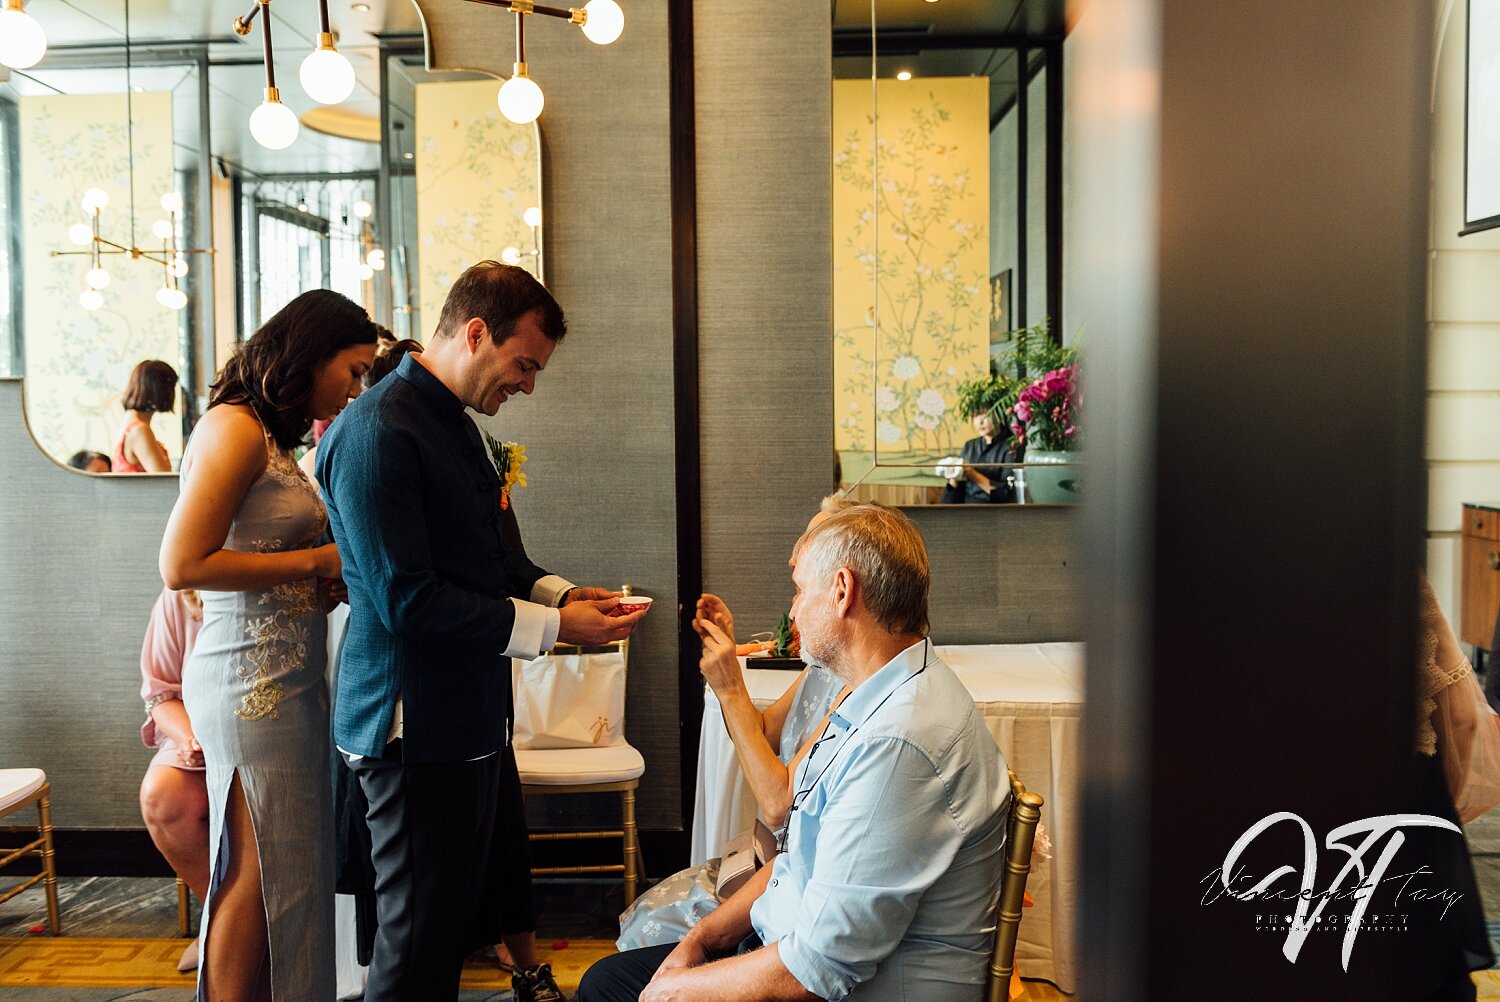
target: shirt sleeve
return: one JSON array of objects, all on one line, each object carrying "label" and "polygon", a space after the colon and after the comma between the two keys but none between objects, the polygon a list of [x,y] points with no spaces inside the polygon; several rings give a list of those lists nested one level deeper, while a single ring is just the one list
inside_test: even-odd
[{"label": "shirt sleeve", "polygon": [[862,743],[836,782],[829,783],[829,800],[821,812],[811,877],[803,893],[791,932],[779,941],[779,956],[789,971],[809,992],[828,1000],[839,1000],[873,976],[879,963],[893,953],[908,929],[923,894],[949,869],[964,839],[949,807],[946,788],[925,754],[897,736],[877,736]]},{"label": "shirt sleeve", "polygon": [[494,598],[465,588],[439,575],[434,567],[421,483],[422,457],[410,433],[387,428],[376,448],[373,435],[351,435],[337,441],[341,455],[333,462],[331,443],[326,437],[318,457],[318,479],[327,493],[337,542],[343,554],[347,573],[350,568],[388,633],[400,638],[456,639],[505,651],[513,647],[517,606],[508,598]]}]

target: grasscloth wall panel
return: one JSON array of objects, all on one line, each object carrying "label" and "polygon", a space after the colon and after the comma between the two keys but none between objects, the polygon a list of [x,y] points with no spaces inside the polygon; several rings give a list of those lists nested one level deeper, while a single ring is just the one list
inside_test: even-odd
[{"label": "grasscloth wall panel", "polygon": [[785,561],[794,541],[833,481],[831,312],[830,31],[828,4],[749,4],[731,0],[705,0],[694,5],[700,322],[704,582],[734,608],[742,633],[771,628],[790,602],[792,588]]},{"label": "grasscloth wall panel", "polygon": [[[568,314],[570,332],[540,377],[534,397],[512,398],[486,426],[495,436],[527,445],[529,486],[514,493],[529,553],[539,564],[581,583],[611,585],[627,581],[659,602],[635,636],[629,670],[627,731],[648,762],[639,797],[639,821],[648,828],[680,825],[677,681],[675,499],[673,423],[667,4],[631,4],[625,34],[607,48],[590,44],[576,28],[550,18],[534,17],[527,33],[528,64],[547,95],[541,124],[548,285]],[[469,67],[509,75],[513,56],[513,15],[472,3],[423,4],[435,69]]]},{"label": "grasscloth wall panel", "polygon": [[0,378],[0,642],[0,685],[6,711],[0,714],[0,767],[43,767],[53,787],[54,824],[60,827],[140,827],[137,787],[152,754],[141,745],[140,646],[151,606],[162,585],[156,569],[160,538],[177,493],[177,478],[153,476],[95,478],[60,467],[40,451],[24,424],[21,380]]}]

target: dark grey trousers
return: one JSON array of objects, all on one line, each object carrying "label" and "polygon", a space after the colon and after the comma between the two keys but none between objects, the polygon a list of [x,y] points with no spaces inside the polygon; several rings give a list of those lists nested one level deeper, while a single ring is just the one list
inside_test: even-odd
[{"label": "dark grey trousers", "polygon": [[366,797],[376,883],[377,934],[364,997],[367,1002],[430,1002],[456,998],[468,935],[477,917],[488,864],[499,785],[500,755],[459,763],[405,764],[399,760],[399,742],[393,742],[384,758],[349,761]]}]

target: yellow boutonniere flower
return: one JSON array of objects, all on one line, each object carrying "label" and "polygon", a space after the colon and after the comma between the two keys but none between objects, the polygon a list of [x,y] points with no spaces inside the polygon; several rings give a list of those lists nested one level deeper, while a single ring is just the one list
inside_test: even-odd
[{"label": "yellow boutonniere flower", "polygon": [[493,459],[501,484],[501,509],[508,509],[511,488],[528,486],[526,476],[519,468],[529,459],[525,453],[525,446],[515,442],[501,443],[486,432],[483,437]]}]

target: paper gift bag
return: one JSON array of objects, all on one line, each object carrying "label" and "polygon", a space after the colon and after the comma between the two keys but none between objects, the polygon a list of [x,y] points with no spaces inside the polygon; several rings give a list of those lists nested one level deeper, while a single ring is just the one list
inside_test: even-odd
[{"label": "paper gift bag", "polygon": [[601,653],[545,654],[530,662],[512,659],[515,706],[514,748],[522,749],[553,749],[605,746],[617,743],[621,738],[625,691],[625,659],[620,651]]}]

